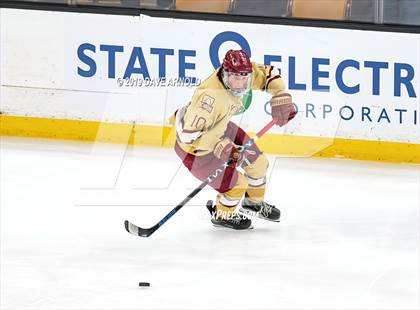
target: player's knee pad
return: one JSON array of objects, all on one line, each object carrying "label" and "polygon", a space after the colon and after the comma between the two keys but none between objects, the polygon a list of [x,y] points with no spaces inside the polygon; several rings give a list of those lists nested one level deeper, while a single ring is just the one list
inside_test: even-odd
[{"label": "player's knee pad", "polygon": [[[245,167],[244,168],[246,175],[251,182],[255,181],[254,183],[262,182],[265,177],[269,164],[267,157],[263,154],[260,154],[256,160],[249,165]],[[257,184],[253,185],[257,187]]]}]

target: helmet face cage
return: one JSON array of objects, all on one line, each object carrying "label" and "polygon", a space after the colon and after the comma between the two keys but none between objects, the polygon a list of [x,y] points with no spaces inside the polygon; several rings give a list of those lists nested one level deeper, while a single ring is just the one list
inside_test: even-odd
[{"label": "helmet face cage", "polygon": [[252,73],[236,73],[228,71],[223,69],[222,72],[222,79],[225,86],[234,96],[242,96],[251,88]]}]

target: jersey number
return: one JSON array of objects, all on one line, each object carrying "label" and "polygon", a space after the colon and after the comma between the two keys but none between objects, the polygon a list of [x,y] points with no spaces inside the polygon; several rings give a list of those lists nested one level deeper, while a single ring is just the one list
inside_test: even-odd
[{"label": "jersey number", "polygon": [[206,119],[197,115],[196,114],[191,124],[190,123],[190,127],[195,127],[196,129],[200,129],[200,130],[204,129],[206,123]]}]

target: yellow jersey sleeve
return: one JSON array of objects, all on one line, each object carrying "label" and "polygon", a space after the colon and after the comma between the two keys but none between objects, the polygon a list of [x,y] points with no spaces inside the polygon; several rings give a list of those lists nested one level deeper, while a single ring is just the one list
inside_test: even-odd
[{"label": "yellow jersey sleeve", "polygon": [[273,95],[280,93],[285,91],[285,84],[278,72],[273,66],[269,65],[264,65],[260,64],[252,63],[253,71],[253,78],[252,89],[265,91]]}]

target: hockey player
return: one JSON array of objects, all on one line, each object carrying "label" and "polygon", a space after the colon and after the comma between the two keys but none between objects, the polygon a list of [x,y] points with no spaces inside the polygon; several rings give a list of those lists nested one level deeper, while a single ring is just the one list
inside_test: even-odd
[{"label": "hockey player", "polygon": [[[285,86],[281,77],[275,73],[272,66],[262,65],[251,62],[247,54],[242,50],[229,50],[226,54],[222,65],[197,88],[190,103],[176,111],[172,118],[176,128],[176,138],[175,151],[189,171],[196,177],[203,181],[222,164],[231,157],[234,161],[234,165],[229,166],[226,170],[209,184],[218,192],[215,207],[210,200],[207,206],[212,215],[211,222],[217,226],[223,226],[238,230],[251,228],[251,220],[242,214],[249,214],[273,221],[279,221],[280,215],[280,210],[264,201],[266,174],[268,166],[268,160],[256,145],[244,153],[239,153],[238,146],[245,144],[249,137],[243,130],[230,120],[233,115],[244,112],[243,97],[251,90],[259,90],[266,91],[272,95],[271,102],[271,114],[277,125],[283,126],[296,116],[296,111],[289,93],[285,93]],[[245,174],[236,170],[237,165],[242,167]],[[241,202],[240,213],[236,213],[235,209]]]}]

